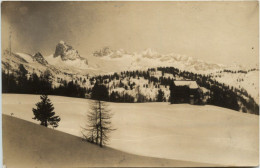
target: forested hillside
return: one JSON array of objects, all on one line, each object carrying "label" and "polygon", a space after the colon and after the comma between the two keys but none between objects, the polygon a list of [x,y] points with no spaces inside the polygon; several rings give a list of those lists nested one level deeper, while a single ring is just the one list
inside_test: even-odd
[{"label": "forested hillside", "polygon": [[[19,93],[40,94],[44,93],[56,95],[60,95],[74,97],[82,97],[93,98],[97,90],[100,90],[100,85],[103,85],[107,92],[106,101],[119,102],[141,102],[170,101],[171,97],[171,88],[174,80],[195,80],[199,86],[199,91],[201,94],[201,104],[210,104],[248,113],[258,114],[259,106],[254,99],[245,89],[227,85],[228,84],[221,83],[217,80],[214,74],[210,74],[204,75],[186,71],[182,71],[177,68],[171,67],[166,67],[150,68],[147,70],[125,71],[118,73],[104,75],[90,76],[73,76],[70,81],[57,77],[49,71],[47,70],[40,75],[34,73],[30,74],[21,63],[18,70],[8,74],[7,72],[2,70],[3,93]],[[243,71],[235,73],[248,73]],[[224,71],[218,73],[228,73]],[[253,71],[258,71],[254,69]]]}]

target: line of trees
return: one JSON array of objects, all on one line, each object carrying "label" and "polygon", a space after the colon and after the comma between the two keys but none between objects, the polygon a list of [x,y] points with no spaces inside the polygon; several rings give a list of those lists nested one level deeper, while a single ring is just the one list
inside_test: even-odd
[{"label": "line of trees", "polygon": [[[156,68],[151,68],[146,71],[124,71],[120,73],[115,73],[111,75],[96,76],[89,78],[94,84],[94,81],[98,81],[104,85],[114,80],[122,81],[123,79],[128,78],[138,79],[143,78],[148,81],[148,85],[152,84],[154,86],[158,88],[161,86],[171,86],[175,78],[179,78],[193,80],[197,82],[199,86],[203,87],[209,90],[209,94],[207,104],[210,104],[231,109],[239,111],[240,110],[248,113],[259,114],[259,106],[249,94],[244,89],[240,89],[228,86],[213,79],[213,75],[206,75],[198,74],[186,71],[182,71],[177,68],[171,67],[160,67]],[[115,92],[110,93],[111,98],[110,101],[119,102],[133,102],[131,98],[125,99],[124,96],[121,96],[122,94]],[[148,99],[143,95],[138,96],[133,99],[139,97],[137,102],[161,101],[165,100],[161,98],[163,93],[161,92],[158,92],[155,100]],[[124,90],[131,90],[135,88],[135,84],[128,82],[127,85],[120,82],[118,86],[113,86],[115,87],[128,88]],[[153,75],[156,71],[160,71],[162,75],[159,77]],[[164,76],[166,74],[172,74],[173,78]],[[245,73],[239,71],[237,73]],[[144,87],[149,87],[145,85]],[[129,97],[128,95],[125,97]]]},{"label": "line of trees", "polygon": [[[180,78],[193,80],[197,82],[199,86],[206,88],[210,93],[207,100],[208,104],[219,106],[236,110],[241,110],[244,112],[258,114],[259,112],[259,106],[249,94],[243,89],[234,88],[218,82],[214,79],[212,75],[206,75],[198,74],[186,71],[182,71],[177,68],[171,67],[165,67],[151,68],[146,71],[126,71],[109,75],[101,75],[90,77],[87,76],[87,80],[89,80],[93,87],[87,89],[79,85],[76,80],[74,81],[62,81],[58,87],[52,87],[52,77],[48,71],[41,74],[39,78],[34,72],[29,78],[25,75],[28,73],[24,67],[20,64],[19,69],[15,76],[13,72],[12,74],[8,75],[2,71],[3,93],[18,93],[41,94],[45,93],[48,94],[65,96],[76,97],[85,97],[85,93],[91,93],[93,99],[95,99],[95,95],[97,94],[97,90],[103,90],[106,95],[104,98],[105,101],[120,102],[140,102],[163,101],[168,101],[161,96],[165,94],[162,90],[158,92],[155,99],[148,98],[140,92],[138,87],[149,87],[154,86],[155,88],[168,87],[173,83],[174,79],[178,79]],[[136,85],[135,82],[130,82],[129,78],[138,79],[142,78],[149,82],[143,86]],[[111,87],[115,88],[118,87],[126,90],[122,92],[115,91],[115,90],[108,92]],[[126,91],[135,89],[136,95],[130,95]],[[154,75],[156,71],[161,72],[161,76],[156,76]],[[102,84],[104,88],[97,88],[97,83]],[[166,74],[171,74],[173,78],[166,76]],[[129,81],[126,83],[121,82],[125,79]],[[114,84],[115,80],[120,82]]]},{"label": "line of trees", "polygon": [[74,81],[73,80],[68,82],[64,80],[58,87],[53,87],[53,77],[50,72],[49,70],[44,71],[43,73],[38,76],[36,73],[32,73],[29,77],[28,72],[21,63],[18,70],[19,71],[8,74],[6,73],[2,70],[2,92],[5,93],[12,93],[33,94],[39,94],[56,95],[73,97],[77,97],[84,98],[87,91],[87,89],[83,87],[82,87]]}]

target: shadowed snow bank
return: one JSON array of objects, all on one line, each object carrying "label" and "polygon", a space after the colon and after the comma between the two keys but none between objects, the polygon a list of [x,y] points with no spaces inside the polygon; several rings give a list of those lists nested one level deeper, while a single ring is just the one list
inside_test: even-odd
[{"label": "shadowed snow bank", "polygon": [[124,166],[152,166],[156,167],[161,166],[175,166],[179,167],[184,166],[195,166],[199,167],[204,166],[211,166],[213,165],[191,162],[174,160],[160,159],[156,158],[139,156],[130,154],[116,150],[107,147],[101,148],[97,146],[81,140],[81,138],[48,128],[23,120],[14,117],[3,115],[3,164],[9,167],[61,167],[90,167],[99,166],[103,167]]}]

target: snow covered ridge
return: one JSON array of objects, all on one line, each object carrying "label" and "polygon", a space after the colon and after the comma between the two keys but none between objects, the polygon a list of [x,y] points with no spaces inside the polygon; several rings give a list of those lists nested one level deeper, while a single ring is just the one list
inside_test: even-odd
[{"label": "snow covered ridge", "polygon": [[217,80],[218,82],[223,83],[232,87],[240,89],[243,91],[249,92],[247,93],[252,96],[256,102],[259,102],[259,69],[257,68],[253,68],[255,69],[250,69],[246,71],[244,70],[235,71],[227,70],[221,71],[214,74],[212,74],[213,78]]},{"label": "snow covered ridge", "polygon": [[44,58],[40,52],[38,52],[34,55],[23,53],[16,53],[14,54],[12,53],[13,56],[20,59],[20,60],[24,60],[27,63],[31,63],[36,62],[42,65],[46,65],[44,66],[48,65],[48,63],[45,58]]},{"label": "snow covered ridge", "polygon": [[127,52],[126,51],[122,49],[116,50],[112,50],[108,47],[105,47],[101,49],[94,52],[93,55],[93,56],[98,57],[105,57],[116,58],[120,58],[127,54]]},{"label": "snow covered ridge", "polygon": [[[229,67],[221,64],[211,63],[210,63],[200,60],[184,55],[173,53],[165,54],[161,54],[156,51],[153,49],[149,48],[145,50],[140,52],[130,53],[122,49],[118,50],[113,50],[108,47],[105,47],[99,50],[98,50],[93,53],[93,56],[103,59],[107,61],[116,61],[124,63],[128,61],[129,65],[128,69],[139,69],[140,67],[145,68],[149,68],[161,66],[173,66],[183,70],[186,70],[194,72],[201,71],[199,72],[214,71],[218,70]],[[122,69],[120,70],[124,70],[126,69]]]},{"label": "snow covered ridge", "polygon": [[57,45],[54,54],[53,54],[49,56],[44,56],[39,52],[38,52],[34,55],[29,54],[25,53],[15,53],[9,54],[9,51],[5,51],[3,54],[2,63],[5,62],[5,63],[9,62],[10,58],[16,65],[23,64],[28,64],[28,66],[31,69],[37,70],[42,68],[46,69],[47,68],[56,69],[56,71],[62,71],[68,73],[78,73],[82,71],[83,69],[82,73],[86,72],[84,70],[88,69],[88,61],[87,59],[80,56],[77,50],[73,49],[73,47],[69,45],[62,41],[60,41]]},{"label": "snow covered ridge", "polygon": [[45,65],[49,64],[48,63],[39,51],[38,53],[36,53],[33,57],[34,60],[41,64]]},{"label": "snow covered ridge", "polygon": [[55,66],[56,68],[61,69],[67,69],[67,71],[73,71],[70,69],[76,69],[80,70],[81,68],[81,70],[88,69],[88,65],[86,60],[82,59],[78,59],[72,60],[71,59],[63,60],[62,57],[54,57],[54,55],[49,55],[51,56],[47,56],[46,59],[46,60],[51,63],[50,64]]}]

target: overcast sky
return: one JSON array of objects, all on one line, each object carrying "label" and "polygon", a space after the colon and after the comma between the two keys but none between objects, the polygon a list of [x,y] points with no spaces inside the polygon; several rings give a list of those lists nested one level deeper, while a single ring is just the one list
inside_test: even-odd
[{"label": "overcast sky", "polygon": [[56,44],[61,40],[65,41],[79,51],[80,55],[87,57],[95,50],[105,46],[109,46],[114,49],[124,49],[130,52],[140,51],[150,47],[161,53],[170,53],[172,52],[186,55],[212,62],[228,64],[235,63],[245,65],[256,64],[258,61],[258,2],[2,2],[2,49],[8,48],[8,30],[10,25],[12,27],[13,35],[12,45],[15,52],[24,52],[33,54],[39,51],[44,55],[49,55],[54,53]]}]

